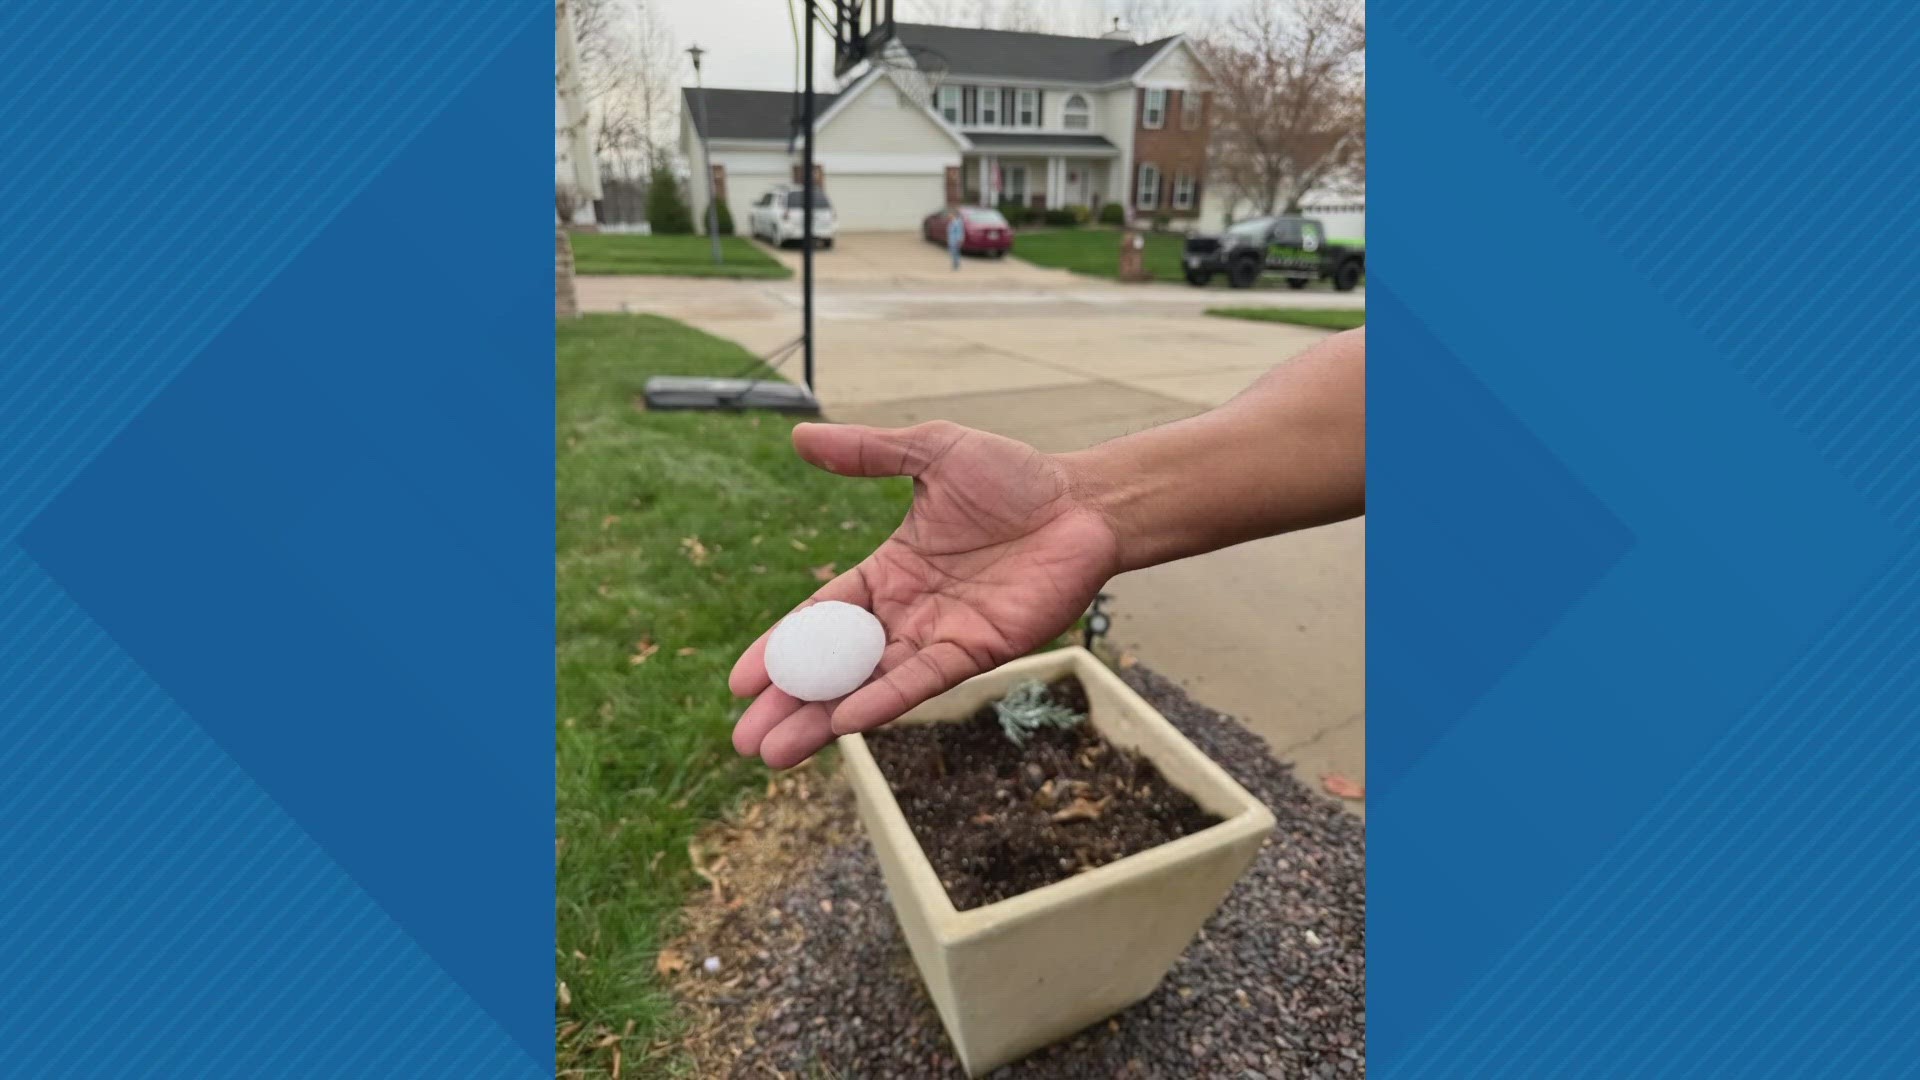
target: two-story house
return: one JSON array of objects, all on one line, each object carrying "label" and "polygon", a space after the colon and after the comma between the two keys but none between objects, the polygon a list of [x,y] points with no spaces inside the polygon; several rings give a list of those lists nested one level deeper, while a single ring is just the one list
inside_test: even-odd
[{"label": "two-story house", "polygon": [[[1141,44],[1119,33],[1093,38],[901,23],[897,38],[913,55],[937,54],[948,69],[930,96],[918,94],[914,76],[876,65],[835,94],[817,95],[816,162],[843,229],[913,229],[927,213],[951,203],[994,204],[1007,199],[1046,209],[1122,202],[1134,217],[1194,218],[1199,213],[1206,170],[1210,102],[1202,60],[1181,35]],[[696,205],[705,206],[708,177],[714,177],[739,222],[767,186],[797,177],[798,146],[789,146],[797,112],[790,93],[716,89],[704,101],[712,163],[701,152],[699,91],[688,90],[683,101],[682,147],[692,165]]]}]

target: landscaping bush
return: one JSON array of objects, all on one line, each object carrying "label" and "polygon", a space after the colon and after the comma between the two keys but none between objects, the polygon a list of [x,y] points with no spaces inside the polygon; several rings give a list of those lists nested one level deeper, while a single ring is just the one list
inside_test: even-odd
[{"label": "landscaping bush", "polygon": [[[718,233],[723,236],[730,236],[735,234],[735,227],[728,202],[722,198],[715,205],[715,220]],[[702,233],[706,231],[707,217],[703,215],[700,223]]]},{"label": "landscaping bush", "polygon": [[1101,224],[1113,226],[1123,226],[1125,222],[1125,209],[1119,202],[1110,202],[1103,205],[1100,209],[1098,219]]},{"label": "landscaping bush", "polygon": [[1088,207],[1080,204],[1070,204],[1064,208],[1072,217],[1075,225],[1083,225],[1092,220],[1092,215]]},{"label": "landscaping bush", "polygon": [[1034,218],[1034,213],[1030,207],[1021,203],[1003,199],[996,207],[1013,228],[1019,228],[1030,224]]},{"label": "landscaping bush", "polygon": [[691,212],[670,169],[663,164],[656,167],[651,174],[647,197],[647,219],[652,233],[656,235],[683,235],[695,232]]},{"label": "landscaping bush", "polygon": [[1045,224],[1057,227],[1077,227],[1082,221],[1074,215],[1070,209],[1064,208],[1046,210],[1044,217]]}]

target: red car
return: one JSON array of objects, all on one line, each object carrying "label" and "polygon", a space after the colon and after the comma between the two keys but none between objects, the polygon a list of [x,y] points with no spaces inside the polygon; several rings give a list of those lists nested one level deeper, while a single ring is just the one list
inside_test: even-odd
[{"label": "red car", "polygon": [[[1004,216],[997,210],[969,206],[957,208],[963,222],[964,234],[961,247],[964,254],[990,254],[995,257],[1003,257],[1013,246],[1013,228]],[[944,208],[923,219],[923,235],[928,241],[944,248],[947,243],[948,224],[955,209]]]}]

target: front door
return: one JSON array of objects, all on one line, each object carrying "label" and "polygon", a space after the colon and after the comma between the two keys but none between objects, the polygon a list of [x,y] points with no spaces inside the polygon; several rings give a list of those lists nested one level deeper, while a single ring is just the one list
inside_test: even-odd
[{"label": "front door", "polygon": [[1002,196],[1003,200],[1024,206],[1027,200],[1027,171],[1025,165],[1008,165],[1003,168],[1003,187]]},{"label": "front door", "polygon": [[1074,205],[1085,206],[1089,204],[1090,178],[1090,170],[1084,165],[1069,163],[1065,166],[1065,189],[1061,205]]}]

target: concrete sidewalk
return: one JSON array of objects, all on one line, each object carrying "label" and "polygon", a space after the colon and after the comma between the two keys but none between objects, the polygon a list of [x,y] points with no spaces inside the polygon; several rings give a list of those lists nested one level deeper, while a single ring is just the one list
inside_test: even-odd
[{"label": "concrete sidewalk", "polygon": [[[906,235],[876,240],[852,234],[816,256],[816,389],[837,421],[892,426],[943,418],[1020,439],[1046,451],[1064,451],[1195,414],[1227,400],[1272,366],[1327,336],[1321,330],[1201,316],[1203,306],[1360,306],[1365,294],[1255,292],[1109,283],[1004,260],[970,260],[958,274],[946,268],[944,251]],[[1123,576],[1111,583],[1114,643],[1191,688],[1198,699],[1244,719],[1312,786],[1330,770],[1364,781],[1364,521],[1266,540]],[[799,335],[798,283],[642,278],[581,278],[577,287],[583,310],[645,311],[671,316],[764,354]],[[1206,462],[1195,462],[1195,482],[1204,482]],[[784,370],[798,378],[797,356]]]}]

